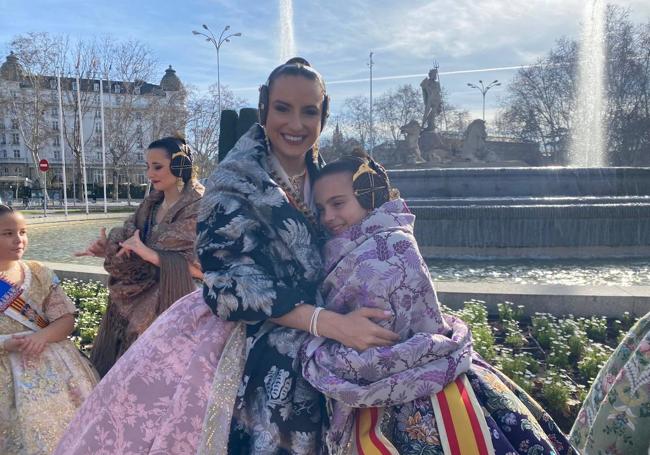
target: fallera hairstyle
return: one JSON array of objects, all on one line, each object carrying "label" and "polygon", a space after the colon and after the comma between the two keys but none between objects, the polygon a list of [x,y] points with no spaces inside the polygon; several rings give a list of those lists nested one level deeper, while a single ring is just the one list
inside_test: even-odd
[{"label": "fallera hairstyle", "polygon": [[276,80],[283,76],[300,76],[318,82],[323,92],[323,99],[321,113],[321,132],[324,128],[329,114],[329,107],[330,99],[327,94],[324,80],[320,73],[311,67],[309,63],[306,59],[299,57],[295,57],[290,59],[284,64],[277,67],[271,72],[265,84],[262,85],[259,90],[259,96],[258,107],[260,124],[265,125],[267,120],[271,87]]},{"label": "fallera hairstyle", "polygon": [[344,156],[324,166],[316,177],[314,183],[325,176],[343,173],[350,173],[352,180],[354,193],[361,206],[368,210],[373,210],[388,201],[399,197],[399,192],[390,186],[390,181],[385,168],[367,155],[367,153],[360,148],[356,148],[351,155]]},{"label": "fallera hairstyle", "polygon": [[16,213],[20,213],[14,210],[12,207],[5,204],[1,204],[0,202],[0,216],[2,216],[6,214]]},{"label": "fallera hairstyle", "polygon": [[193,159],[191,150],[183,137],[170,136],[155,141],[149,144],[148,149],[152,149],[156,148],[165,150],[170,160],[170,170],[173,175],[181,179],[186,184],[192,179],[193,173]]}]

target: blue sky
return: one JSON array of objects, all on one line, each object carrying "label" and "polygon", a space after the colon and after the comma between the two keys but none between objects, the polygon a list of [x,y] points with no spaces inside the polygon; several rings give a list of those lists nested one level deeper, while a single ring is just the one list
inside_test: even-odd
[{"label": "blue sky", "polygon": [[[466,82],[499,80],[505,83],[513,77],[514,70],[467,72],[468,71],[530,64],[546,53],[560,36],[578,37],[584,0],[404,0],[399,2],[392,0],[295,0],[293,4],[295,41],[298,54],[307,58],[326,78],[335,113],[345,97],[368,93],[368,52],[374,51],[374,95],[401,84],[410,83],[417,86],[435,59],[440,63],[441,83],[449,94],[452,103],[468,110],[476,117],[480,116],[481,102],[480,92],[467,88]],[[216,81],[216,56],[213,46],[190,33],[206,22],[217,35],[226,24],[243,36],[221,47],[221,82],[254,105],[256,88],[280,61],[279,0],[249,1],[222,0],[150,1],[112,0],[108,2],[70,0],[0,0],[0,48],[5,56],[9,50],[8,43],[14,35],[34,31],[44,31],[83,39],[108,34],[120,39],[139,39],[150,47],[159,64],[161,77],[167,65],[172,64],[182,81],[203,89]],[[639,22],[650,21],[650,3],[646,0],[615,0],[611,2],[630,9],[632,19]],[[503,86],[490,91],[487,100],[488,118],[497,107],[503,92]]]}]

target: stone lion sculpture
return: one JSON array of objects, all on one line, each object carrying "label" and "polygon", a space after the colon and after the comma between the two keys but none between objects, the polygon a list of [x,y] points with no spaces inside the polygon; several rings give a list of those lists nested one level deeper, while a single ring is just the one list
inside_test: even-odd
[{"label": "stone lion sculpture", "polygon": [[486,143],[487,135],[485,121],[480,119],[475,119],[468,127],[464,134],[461,152],[461,158],[471,161],[478,161],[483,160],[488,156],[488,151]]}]

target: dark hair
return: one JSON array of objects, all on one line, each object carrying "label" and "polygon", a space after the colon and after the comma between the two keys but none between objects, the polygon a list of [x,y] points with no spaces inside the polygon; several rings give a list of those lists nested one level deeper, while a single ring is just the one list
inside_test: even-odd
[{"label": "dark hair", "polygon": [[284,64],[277,67],[272,71],[267,79],[266,83],[261,86],[259,90],[259,96],[258,107],[260,123],[264,126],[268,113],[268,108],[270,96],[270,90],[273,83],[282,76],[300,76],[318,82],[323,92],[323,97],[321,117],[321,132],[324,128],[329,114],[329,96],[327,95],[325,83],[321,74],[312,67],[307,60],[301,57],[293,57]]},{"label": "dark hair", "polygon": [[165,150],[170,160],[170,170],[173,175],[182,179],[185,184],[192,179],[193,171],[193,159],[191,150],[184,138],[177,136],[170,136],[152,142],[147,149],[152,149],[156,148]]},{"label": "dark hair", "polygon": [[16,213],[12,207],[5,204],[0,203],[0,216],[11,213]]},{"label": "dark hair", "polygon": [[[343,156],[335,161],[330,163],[323,167],[314,180],[314,183],[325,176],[343,173],[350,173],[353,180],[353,188],[355,195],[361,206],[368,210],[372,210],[380,206],[386,202],[399,196],[399,192],[395,189],[391,188],[389,178],[386,171],[382,165],[376,162],[361,148],[355,148],[352,155]],[[365,165],[367,169],[361,169]]]}]

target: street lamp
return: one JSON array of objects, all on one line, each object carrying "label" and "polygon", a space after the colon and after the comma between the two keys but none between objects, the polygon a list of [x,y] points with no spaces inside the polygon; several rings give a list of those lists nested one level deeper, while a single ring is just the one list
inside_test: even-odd
[{"label": "street lamp", "polygon": [[220,68],[219,53],[221,45],[225,42],[229,42],[231,37],[237,37],[242,36],[240,32],[228,34],[225,33],[230,29],[230,25],[226,25],[217,39],[208,27],[207,25],[203,24],[202,27],[207,32],[201,32],[194,30],[191,32],[195,35],[199,35],[205,37],[206,41],[211,42],[214,46],[216,50],[217,54],[217,62],[218,84],[218,98],[219,118],[222,110],[221,102],[220,85]]},{"label": "street lamp", "polygon": [[497,80],[493,81],[486,86],[481,79],[479,81],[480,87],[476,85],[471,83],[467,83],[467,86],[477,89],[482,93],[483,111],[483,121],[485,121],[485,102],[486,94],[491,88],[496,86],[500,86],[502,84]]}]

